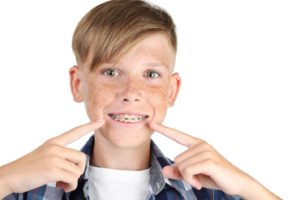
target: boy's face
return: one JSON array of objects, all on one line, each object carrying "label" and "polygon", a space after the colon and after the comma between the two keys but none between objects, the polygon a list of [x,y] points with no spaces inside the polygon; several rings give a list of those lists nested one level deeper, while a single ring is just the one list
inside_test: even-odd
[{"label": "boy's face", "polygon": [[150,137],[152,132],[148,126],[149,121],[162,122],[165,116],[168,107],[174,103],[180,86],[180,79],[177,73],[173,74],[173,69],[175,61],[175,52],[168,39],[163,33],[156,33],[148,36],[139,42],[125,53],[119,58],[108,63],[100,64],[92,73],[89,69],[89,60],[80,67],[75,66],[70,69],[71,85],[72,93],[75,101],[79,102],[84,101],[89,118],[93,121],[103,117],[106,121],[105,125],[95,134],[101,133],[101,137],[111,144],[121,147],[131,147],[141,145],[149,144]]}]

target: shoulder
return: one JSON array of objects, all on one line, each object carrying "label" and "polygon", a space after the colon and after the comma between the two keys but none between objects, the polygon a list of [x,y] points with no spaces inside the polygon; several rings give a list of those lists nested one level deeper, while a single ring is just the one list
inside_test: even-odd
[{"label": "shoulder", "polygon": [[236,196],[228,195],[223,192],[224,191],[211,189],[205,188],[200,189],[202,190],[198,190],[193,188],[193,191],[198,200],[202,199],[217,200],[243,200],[240,197]]}]

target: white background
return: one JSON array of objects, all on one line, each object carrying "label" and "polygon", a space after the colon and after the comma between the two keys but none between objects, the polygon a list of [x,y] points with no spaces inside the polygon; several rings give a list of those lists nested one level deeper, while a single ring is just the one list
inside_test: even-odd
[{"label": "white background", "polygon": [[[179,45],[176,68],[183,80],[181,93],[175,106],[170,109],[165,124],[206,140],[232,162],[253,176],[284,199],[294,199],[298,198],[300,171],[299,159],[300,109],[300,7],[297,1],[260,0],[248,1],[180,1],[154,0],[157,4],[167,9],[174,19],[177,25]],[[69,92],[68,70],[75,62],[71,49],[71,37],[77,23],[86,12],[101,1],[70,0],[34,1],[0,1],[0,92],[1,96],[0,107],[0,165],[7,163],[34,149],[47,139],[87,121],[83,105],[74,103]],[[186,149],[157,134],[154,138],[164,152],[172,158]],[[89,136],[70,146],[79,149]]]}]

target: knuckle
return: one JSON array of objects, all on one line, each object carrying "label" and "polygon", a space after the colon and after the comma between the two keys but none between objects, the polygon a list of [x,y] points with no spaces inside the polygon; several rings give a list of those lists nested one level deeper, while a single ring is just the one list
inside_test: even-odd
[{"label": "knuckle", "polygon": [[204,144],[206,149],[211,151],[214,150],[213,146],[208,143],[204,142],[206,143]]},{"label": "knuckle", "polygon": [[79,171],[78,175],[79,173],[79,177],[83,174],[85,170],[85,166],[81,167],[80,167]]},{"label": "knuckle", "polygon": [[193,146],[199,146],[197,147],[201,146],[207,142],[203,140],[198,138],[195,138],[195,145]]},{"label": "knuckle", "polygon": [[184,170],[184,166],[181,164],[176,164],[176,165],[180,172],[183,172]]},{"label": "knuckle", "polygon": [[188,167],[182,167],[181,166],[180,171],[184,177],[187,177],[188,176],[190,172],[190,168]]},{"label": "knuckle", "polygon": [[59,146],[54,144],[49,144],[51,145],[48,145],[46,149],[47,153],[51,154],[52,155],[58,155],[59,151]]},{"label": "knuckle", "polygon": [[51,166],[57,166],[55,165],[59,162],[59,158],[56,156],[52,156],[48,157],[48,159],[49,164],[53,165]]},{"label": "knuckle", "polygon": [[76,189],[78,180],[78,177],[76,175],[72,175],[70,178],[70,185],[72,189],[72,190]]},{"label": "knuckle", "polygon": [[86,154],[82,152],[79,152],[80,161],[85,164],[86,160]]},{"label": "knuckle", "polygon": [[191,167],[190,168],[189,166],[184,168],[185,170],[185,174],[190,175],[191,173]]},{"label": "knuckle", "polygon": [[76,173],[76,177],[77,179],[83,174],[83,170],[79,169],[78,169]]},{"label": "knuckle", "polygon": [[203,149],[204,148],[205,149],[209,149],[210,147],[209,143],[205,142],[207,141],[202,141],[201,145]]},{"label": "knuckle", "polygon": [[193,181],[193,176],[189,176],[185,178],[186,182],[190,183],[190,185]]},{"label": "knuckle", "polygon": [[52,166],[50,167],[49,168],[47,171],[48,176],[51,178],[52,178],[55,177],[53,178],[58,177],[58,173],[59,171],[56,167]]},{"label": "knuckle", "polygon": [[[213,153],[210,151],[206,151],[202,153],[199,153],[202,154],[203,157],[207,159],[209,159],[213,158]],[[199,155],[199,156],[200,156],[201,155]]]},{"label": "knuckle", "polygon": [[78,179],[77,178],[71,181],[73,182],[70,184],[68,185],[70,185],[69,190],[72,191],[76,189],[77,187],[77,181]]},{"label": "knuckle", "polygon": [[74,173],[78,179],[83,173],[85,168],[80,165],[76,164],[75,163],[76,168],[74,169]]},{"label": "knuckle", "polygon": [[205,165],[211,167],[215,166],[216,165],[215,161],[211,159],[207,159],[205,162]]},{"label": "knuckle", "polygon": [[70,178],[71,183],[73,184],[77,183],[78,178],[77,175],[73,174],[75,175],[72,174],[72,176]]},{"label": "knuckle", "polygon": [[78,155],[78,159],[79,158],[76,164],[79,168],[81,173],[83,173],[84,169],[85,169],[86,161],[86,155],[84,153],[80,152]]},{"label": "knuckle", "polygon": [[70,184],[69,191],[70,192],[76,189],[77,187],[77,182],[73,184]]},{"label": "knuckle", "polygon": [[179,155],[178,157],[177,155],[174,159],[175,164],[176,163],[179,163],[180,159]]},{"label": "knuckle", "polygon": [[56,144],[56,139],[55,138],[51,138],[47,140],[46,139],[45,144],[50,145]]}]

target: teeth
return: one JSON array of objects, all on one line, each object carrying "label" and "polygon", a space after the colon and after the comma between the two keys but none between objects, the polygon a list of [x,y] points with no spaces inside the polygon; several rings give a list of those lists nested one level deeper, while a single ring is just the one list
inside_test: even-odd
[{"label": "teeth", "polygon": [[143,116],[141,115],[137,115],[121,114],[110,114],[109,116],[113,119],[117,121],[119,121],[127,123],[132,123],[141,121],[149,117],[147,115]]}]

